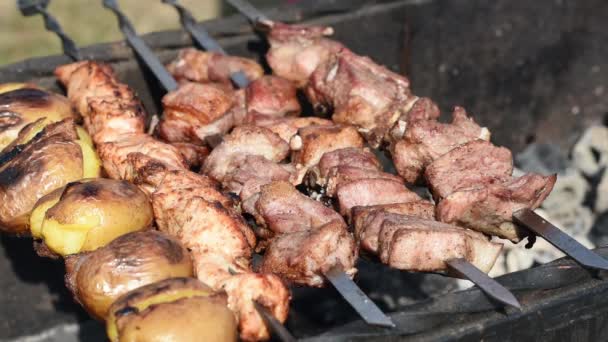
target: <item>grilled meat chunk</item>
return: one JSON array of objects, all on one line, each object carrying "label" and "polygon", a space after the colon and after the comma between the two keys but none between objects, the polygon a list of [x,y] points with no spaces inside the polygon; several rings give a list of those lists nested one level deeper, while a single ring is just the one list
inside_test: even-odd
[{"label": "grilled meat chunk", "polygon": [[305,86],[311,75],[319,65],[323,63],[333,54],[345,48],[343,45],[335,41],[325,38],[333,33],[333,29],[329,27],[290,25],[274,22],[268,35],[268,39],[270,44],[270,48],[266,56],[268,62],[274,73],[275,74],[293,82],[299,87]]},{"label": "grilled meat chunk", "polygon": [[274,162],[279,162],[287,157],[289,150],[289,145],[277,135],[266,128],[253,126],[238,126],[230,134],[225,137],[222,143],[215,148],[207,158],[203,167],[203,172],[215,179],[223,183],[225,177],[232,169],[231,164],[233,159],[241,155],[258,155]]},{"label": "grilled meat chunk", "polygon": [[413,202],[421,199],[418,195],[404,186],[403,182],[386,179],[362,179],[341,185],[337,190],[336,195],[339,203],[340,213],[349,218],[351,214],[351,209],[357,206],[366,206],[387,204]]},{"label": "grilled meat chunk", "polygon": [[381,205],[354,207],[352,210],[352,225],[354,229],[354,235],[362,249],[373,253],[377,253],[378,247],[378,236],[383,223],[388,220],[393,221],[399,221],[402,217],[407,216],[419,217],[425,219],[433,220],[435,217],[435,207],[431,202],[423,200],[411,202]]},{"label": "grilled meat chunk", "polygon": [[[164,113],[158,127],[160,136],[163,140],[171,142],[190,142],[201,144],[212,134],[223,134],[233,127],[233,119],[229,115],[230,111],[234,104],[233,97],[233,91],[225,86],[214,84],[184,83],[177,90],[167,93],[163,98]],[[209,129],[209,125],[217,129]],[[218,121],[223,124],[218,125]]]},{"label": "grilled meat chunk", "polygon": [[513,169],[512,154],[508,149],[501,147],[497,147],[490,143],[484,140],[474,140],[459,146],[435,160],[425,170],[425,179],[437,201],[460,189],[495,183],[501,183],[511,178],[511,174]]},{"label": "grilled meat chunk", "polygon": [[463,258],[484,272],[489,272],[496,260],[502,248],[501,244],[491,242],[483,234],[470,230],[431,220],[413,217],[403,216],[401,220],[397,222],[388,220],[383,223],[378,238],[378,253],[382,262],[394,268],[412,271],[429,272],[445,272],[447,268],[446,262],[452,259]]},{"label": "grilled meat chunk", "polygon": [[319,288],[325,284],[324,273],[330,270],[333,266],[341,265],[347,274],[352,277],[356,272],[354,265],[357,255],[357,250],[355,242],[348,230],[343,220],[333,220],[315,229],[292,232],[279,235],[271,240],[270,244],[265,253],[260,270],[267,273],[273,272],[285,280],[291,282]]},{"label": "grilled meat chunk", "polygon": [[325,189],[326,196],[333,197],[336,195],[337,190],[340,186],[348,184],[355,181],[364,180],[371,180],[378,179],[396,182],[403,184],[403,180],[398,176],[381,171],[375,170],[371,170],[354,166],[340,165],[331,169],[327,176],[327,181]]},{"label": "grilled meat chunk", "polygon": [[391,129],[390,133],[385,138],[386,141],[391,144],[402,139],[408,124],[415,121],[424,120],[431,120],[436,119],[441,115],[438,107],[430,98],[415,98],[413,100],[413,104],[409,110],[403,110],[403,112]]},{"label": "grilled meat chunk", "polygon": [[526,236],[526,232],[518,227],[513,223],[512,214],[516,211],[524,208],[533,209],[537,208],[549,194],[556,180],[556,176],[543,176],[536,174],[528,174],[521,177],[507,180],[501,183],[473,185],[469,188],[462,189],[452,193],[443,199],[437,206],[437,220],[466,227],[491,235],[495,235],[516,242]]},{"label": "grilled meat chunk", "polygon": [[306,173],[311,168],[317,165],[325,153],[348,147],[352,147],[363,148],[364,141],[354,126],[342,125],[323,126],[313,125],[299,129],[298,134],[291,139],[290,146],[293,150],[291,159],[297,169],[298,175],[298,183],[300,183]]},{"label": "grilled meat chunk", "polygon": [[260,78],[250,83],[246,89],[246,100],[248,113],[255,115],[266,115],[274,117],[295,116],[299,115],[301,111],[301,107],[296,95],[296,89],[292,82],[280,77],[268,75]]},{"label": "grilled meat chunk", "polygon": [[392,146],[391,151],[394,163],[398,173],[409,183],[413,183],[418,180],[426,167],[434,160],[458,146],[470,141],[478,139],[489,140],[490,135],[488,130],[479,126],[472,119],[468,117],[464,109],[459,107],[454,108],[452,123],[448,124],[441,123],[433,120],[420,120],[408,123],[403,139]]},{"label": "grilled meat chunk", "polygon": [[229,56],[214,52],[206,52],[192,48],[181,49],[176,59],[167,65],[169,72],[179,81],[187,81],[201,83],[217,82],[230,84],[230,75],[238,71],[243,71],[249,80],[254,80],[260,77],[264,74],[262,67],[256,62],[247,58],[233,56]]},{"label": "grilled meat chunk", "polygon": [[172,143],[171,145],[177,149],[183,157],[186,163],[191,170],[198,170],[202,165],[207,156],[209,155],[210,151],[206,146],[202,146],[190,143]]},{"label": "grilled meat chunk", "polygon": [[317,167],[311,169],[311,172],[314,176],[316,184],[323,186],[327,184],[328,177],[334,168],[341,166],[358,167],[356,168],[373,171],[381,171],[382,167],[379,161],[371,151],[367,149],[352,147],[342,148],[330,152],[324,153],[319,162]]},{"label": "grilled meat chunk", "polygon": [[359,56],[345,48],[329,57],[327,61],[319,66],[311,76],[306,92],[311,103],[333,109],[333,121],[337,123],[348,124],[356,126],[372,147],[378,147],[388,132],[400,117],[405,117],[418,98],[411,95],[409,89],[409,81],[404,77],[390,71],[384,67],[377,64],[367,57]]},{"label": "grilled meat chunk", "polygon": [[250,115],[248,118],[248,123],[261,127],[265,127],[280,136],[285,141],[289,143],[293,137],[297,134],[299,129],[305,127],[318,125],[329,126],[333,125],[333,122],[329,120],[315,117],[277,117],[262,115]]}]

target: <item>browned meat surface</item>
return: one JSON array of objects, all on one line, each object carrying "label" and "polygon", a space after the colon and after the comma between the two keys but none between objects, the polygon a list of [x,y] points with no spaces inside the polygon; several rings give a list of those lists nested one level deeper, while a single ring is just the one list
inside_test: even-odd
[{"label": "browned meat surface", "polygon": [[538,207],[549,194],[556,180],[556,176],[543,176],[536,174],[527,174],[527,175],[500,183],[486,185],[482,184],[474,185],[467,189],[462,189],[451,194],[441,201],[437,207],[437,218],[441,221],[470,228],[490,235],[494,235],[517,242],[527,234],[513,223],[512,215],[515,211],[525,208],[534,209]]},{"label": "browned meat surface", "polygon": [[420,120],[429,120],[436,119],[441,115],[438,107],[430,98],[416,98],[415,101],[409,110],[400,116],[396,124],[392,128],[389,135],[385,137],[388,142],[393,143],[403,138],[408,123]]},{"label": "browned meat surface", "polygon": [[300,87],[305,86],[308,81],[310,76],[320,64],[324,63],[331,55],[344,48],[343,45],[335,41],[325,38],[333,33],[333,29],[329,27],[291,25],[275,22],[268,34],[268,39],[270,44],[270,48],[266,56],[268,62],[274,73],[275,74],[293,82]]},{"label": "browned meat surface", "polygon": [[358,206],[366,206],[410,202],[420,200],[420,198],[417,194],[406,188],[402,182],[384,179],[363,179],[344,184],[337,189],[337,197],[341,214],[350,218],[352,208]]},{"label": "browned meat surface", "polygon": [[262,76],[264,72],[261,66],[256,62],[251,59],[233,56],[228,56],[213,52],[206,52],[192,48],[181,49],[176,59],[166,66],[170,72],[178,81],[188,81],[200,83],[216,82],[225,83],[230,83],[230,75],[238,71],[243,71],[249,80],[253,80]]},{"label": "browned meat surface", "polygon": [[[233,91],[225,86],[214,84],[184,83],[177,90],[167,93],[162,99],[164,110],[163,116],[159,124],[159,134],[162,139],[171,142],[190,142],[201,144],[212,134],[223,134],[233,127],[233,119],[228,115],[234,104]],[[209,129],[209,125],[216,129]],[[223,124],[218,125],[218,121]]]},{"label": "browned meat surface", "polygon": [[171,145],[176,148],[184,158],[187,164],[191,170],[198,170],[202,165],[207,156],[209,155],[210,151],[208,147],[194,144],[190,143],[172,143]]},{"label": "browned meat surface", "polygon": [[421,177],[424,170],[431,162],[456,147],[472,140],[480,139],[489,140],[490,135],[488,130],[479,126],[468,116],[463,108],[455,107],[453,115],[452,123],[448,124],[442,123],[432,120],[421,120],[412,122],[407,125],[403,139],[392,146],[391,152],[397,172],[409,183],[414,183]]},{"label": "browned meat surface", "polygon": [[431,220],[413,217],[403,216],[399,222],[389,221],[383,222],[378,238],[378,253],[382,262],[394,268],[412,271],[431,272],[443,272],[447,271],[446,261],[457,258],[463,258],[484,272],[489,272],[502,248],[501,244],[490,242],[487,237],[480,233],[473,231]]},{"label": "browned meat surface", "polygon": [[403,180],[398,176],[381,171],[375,170],[371,170],[354,166],[340,165],[331,169],[327,176],[327,181],[325,189],[326,191],[326,195],[330,197],[334,197],[338,188],[343,185],[345,185],[355,181],[370,179],[378,179],[402,183],[403,185]]},{"label": "browned meat surface", "polygon": [[55,71],[55,75],[67,89],[68,97],[73,106],[83,118],[85,127],[96,144],[115,140],[118,135],[144,133],[145,127],[145,113],[143,107],[133,91],[127,86],[118,82],[111,68],[105,64],[87,61],[83,61],[58,67]]},{"label": "browned meat surface", "polygon": [[354,126],[344,125],[322,126],[314,125],[299,129],[298,134],[291,139],[290,146],[293,151],[291,159],[297,169],[298,175],[298,183],[301,181],[309,169],[317,165],[325,153],[344,148],[351,147],[363,148],[364,142]]},{"label": "browned meat surface", "polygon": [[340,215],[332,209],[325,206],[321,203],[310,198],[299,192],[292,184],[282,181],[277,181],[263,186],[259,198],[256,203],[255,207],[256,211],[255,216],[259,224],[264,226],[276,234],[280,234],[301,231],[314,230],[327,223],[333,221],[345,222]]},{"label": "browned meat surface", "polygon": [[432,220],[435,218],[435,207],[431,202],[420,200],[411,202],[382,205],[355,207],[352,210],[352,225],[354,230],[354,234],[361,248],[372,253],[376,253],[378,249],[378,235],[383,222],[387,220],[397,221],[404,216],[412,216]]},{"label": "browned meat surface", "polygon": [[279,162],[287,157],[289,150],[289,145],[277,135],[266,128],[253,126],[238,126],[229,135],[225,136],[221,144],[216,147],[206,159],[203,168],[204,173],[223,183],[226,175],[232,171],[231,163],[234,158],[244,155],[258,155],[274,162]]},{"label": "browned meat surface", "polygon": [[329,120],[316,117],[283,117],[279,118],[271,116],[261,115],[250,115],[248,122],[257,126],[264,127],[279,135],[282,139],[288,143],[292,140],[290,139],[297,134],[299,129],[305,127],[317,125],[329,126],[334,124]]},{"label": "browned meat surface", "polygon": [[375,155],[370,150],[354,147],[349,147],[341,149],[335,150],[324,154],[320,160],[317,167],[310,170],[313,174],[314,172],[315,182],[323,187],[327,182],[328,176],[336,166],[349,166],[372,171],[381,171],[382,167]]},{"label": "browned meat surface", "polygon": [[327,223],[316,229],[292,232],[279,235],[271,240],[270,244],[265,253],[260,269],[263,272],[278,274],[284,279],[290,282],[311,286],[320,287],[325,284],[324,273],[334,266],[341,265],[347,274],[352,277],[356,271],[354,265],[357,255],[357,250],[355,241],[342,220],[336,220]]},{"label": "browned meat surface", "polygon": [[457,147],[432,162],[425,170],[425,178],[435,198],[439,200],[460,189],[474,187],[496,183],[501,183],[511,178],[511,174],[513,169],[512,154],[508,149],[501,147],[497,147],[490,143],[484,140],[474,140]]},{"label": "browned meat surface", "polygon": [[327,61],[319,66],[311,76],[309,83],[306,89],[308,97],[313,104],[334,109],[332,118],[336,123],[348,124],[356,126],[372,147],[378,147],[385,136],[400,117],[405,117],[417,98],[411,95],[409,89],[409,81],[404,77],[392,72],[384,67],[377,64],[367,57],[359,56],[348,50],[344,49],[332,55]]},{"label": "browned meat surface", "polygon": [[274,117],[295,116],[299,115],[301,111],[300,104],[296,96],[296,88],[293,83],[283,78],[275,76],[267,75],[260,78],[250,83],[246,89],[246,95],[247,109],[248,113],[255,115],[266,115]]}]

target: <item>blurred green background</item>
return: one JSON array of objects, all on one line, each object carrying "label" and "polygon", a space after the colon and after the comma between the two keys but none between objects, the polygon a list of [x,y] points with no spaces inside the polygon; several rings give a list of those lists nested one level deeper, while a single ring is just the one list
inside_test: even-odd
[{"label": "blurred green background", "polygon": [[[16,5],[16,0],[0,0],[0,65],[8,64],[32,57],[57,54],[61,53],[61,46],[58,38],[44,29],[42,16],[22,17]],[[102,42],[122,40],[122,36],[117,26],[115,17],[108,11],[102,7],[101,0],[52,0],[48,9],[58,20],[66,32],[81,46]],[[179,28],[178,15],[174,9],[158,0],[120,0],[121,7],[131,20],[139,33]],[[227,14],[231,11],[228,5],[223,5],[221,0],[181,0],[180,3],[190,9],[198,20],[203,20]],[[255,6],[271,6],[285,1],[275,0],[253,0]]]}]

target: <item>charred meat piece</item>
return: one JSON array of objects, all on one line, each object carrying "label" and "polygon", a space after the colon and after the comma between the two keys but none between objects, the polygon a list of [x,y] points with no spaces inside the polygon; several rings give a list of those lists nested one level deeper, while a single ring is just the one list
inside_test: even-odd
[{"label": "charred meat piece", "polygon": [[325,206],[321,203],[310,198],[299,192],[292,184],[282,181],[277,181],[263,186],[259,198],[256,203],[254,216],[259,224],[265,227],[273,233],[280,234],[302,231],[313,230],[332,221],[339,221],[344,222],[341,216],[332,209]]},{"label": "charred meat piece", "polygon": [[341,265],[347,274],[352,277],[356,272],[354,265],[357,255],[357,250],[355,241],[342,220],[334,220],[323,225],[319,228],[282,234],[272,239],[265,253],[263,262],[259,270],[268,273],[273,272],[287,281],[308,286],[320,287],[325,284],[324,273],[334,266]]},{"label": "charred meat piece", "polygon": [[411,271],[430,272],[447,272],[446,261],[458,258],[463,258],[485,273],[489,272],[502,248],[501,244],[491,242],[481,233],[431,220],[413,217],[403,216],[402,220],[396,222],[388,220],[383,223],[378,237],[378,253],[382,262],[394,268]]},{"label": "charred meat piece", "polygon": [[292,82],[280,77],[268,75],[269,76],[263,76],[256,80],[250,83],[246,89],[246,100],[248,113],[255,115],[266,115],[274,117],[295,116],[299,115],[301,111],[301,107],[296,95],[296,88]]},{"label": "charred meat piece", "polygon": [[454,108],[452,123],[448,124],[441,123],[433,120],[419,120],[408,124],[403,139],[392,146],[391,152],[397,172],[409,183],[414,183],[421,177],[425,168],[434,160],[460,145],[476,139],[489,140],[490,134],[488,130],[477,125],[472,119],[468,117],[464,109],[459,107]]},{"label": "charred meat piece", "polygon": [[213,52],[206,52],[191,48],[181,49],[176,59],[166,66],[169,71],[178,81],[187,81],[201,83],[215,82],[224,83],[230,83],[230,75],[238,71],[243,71],[249,80],[254,80],[262,76],[264,72],[261,66],[256,62],[247,58],[225,55]]},{"label": "charred meat piece", "polygon": [[324,37],[334,34],[332,27],[291,25],[275,22],[268,36],[270,47],[266,57],[269,64],[275,74],[293,82],[299,87],[305,86],[311,75],[319,65],[325,62],[332,55],[345,48],[342,44]]},{"label": "charred meat piece", "polygon": [[[206,138],[214,133],[222,134],[228,131],[233,125],[232,118],[226,116],[234,105],[233,91],[225,86],[214,84],[207,84],[187,83],[182,85],[176,90],[168,93],[163,98],[164,113],[159,125],[159,133],[161,138],[169,142],[191,142],[199,144],[204,143]],[[225,123],[216,131],[212,129],[210,134],[207,125],[217,124],[218,119]]]},{"label": "charred meat piece", "polygon": [[379,161],[371,151],[367,149],[351,147],[335,150],[324,154],[320,160],[317,167],[311,169],[311,173],[314,174],[315,183],[324,187],[327,184],[328,176],[335,167],[344,166],[349,166],[372,171],[381,171],[382,167]]},{"label": "charred meat piece", "polygon": [[386,179],[362,179],[339,186],[336,193],[341,214],[347,217],[351,216],[351,209],[357,206],[366,206],[410,202],[417,201],[421,199],[418,195],[404,186],[403,182]]},{"label": "charred meat piece", "polygon": [[349,183],[361,180],[384,180],[402,183],[404,182],[399,176],[380,171],[367,169],[354,166],[340,165],[331,169],[327,176],[327,181],[325,189],[327,196],[331,197],[335,196],[338,188]]},{"label": "charred meat piece", "polygon": [[512,154],[508,149],[501,147],[497,147],[490,143],[484,140],[474,140],[459,146],[435,160],[425,170],[425,179],[437,201],[460,189],[474,187],[481,185],[489,185],[495,183],[501,183],[511,178],[511,174],[513,170]]},{"label": "charred meat piece", "polygon": [[233,159],[241,155],[258,155],[274,162],[279,162],[287,157],[289,150],[289,145],[277,135],[266,128],[253,126],[238,126],[230,134],[225,137],[222,143],[215,148],[207,158],[203,167],[203,172],[222,183],[225,176],[231,171],[231,163]]},{"label": "charred meat piece", "polygon": [[377,253],[378,247],[378,235],[383,223],[388,220],[393,221],[399,221],[402,217],[407,216],[419,217],[425,219],[434,220],[435,216],[435,206],[429,201],[420,200],[412,202],[383,205],[379,205],[356,207],[352,208],[352,225],[354,229],[354,235],[362,249],[373,253]]},{"label": "charred meat piece", "polygon": [[197,170],[203,165],[204,161],[211,151],[206,146],[202,146],[190,143],[172,143],[171,145],[176,148],[184,158],[187,164],[191,170]]},{"label": "charred meat piece", "polygon": [[550,193],[556,180],[556,176],[543,176],[536,174],[528,174],[521,177],[508,180],[502,183],[486,184],[479,184],[473,185],[469,188],[459,190],[445,197],[437,206],[437,220],[466,227],[482,232],[489,235],[494,235],[517,242],[526,236],[526,232],[516,226],[513,222],[512,215],[515,211],[525,208],[534,209],[538,207]]},{"label": "charred meat piece", "polygon": [[367,57],[359,56],[348,50],[344,49],[330,56],[327,61],[319,66],[311,76],[306,92],[311,103],[333,109],[333,121],[337,123],[348,124],[356,126],[372,147],[378,147],[388,132],[400,117],[405,117],[417,99],[410,94],[409,81],[404,77],[390,71],[384,67],[377,64]]},{"label": "charred meat piece", "polygon": [[291,139],[290,146],[293,151],[291,159],[297,169],[298,175],[298,183],[300,183],[306,173],[311,168],[317,165],[325,153],[344,148],[351,147],[363,148],[364,143],[363,139],[354,126],[344,125],[321,126],[317,125],[313,125],[299,129],[298,134]]},{"label": "charred meat piece", "polygon": [[264,115],[248,115],[248,123],[261,127],[265,127],[278,135],[285,141],[289,143],[292,137],[296,135],[299,129],[305,127],[319,125],[328,126],[333,125],[333,122],[329,120],[316,117],[280,117],[282,118]]}]

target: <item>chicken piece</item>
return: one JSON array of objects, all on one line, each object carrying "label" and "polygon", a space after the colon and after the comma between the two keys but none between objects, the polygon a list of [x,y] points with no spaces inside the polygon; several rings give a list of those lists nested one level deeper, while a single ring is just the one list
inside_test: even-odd
[{"label": "chicken piece", "polygon": [[475,187],[480,184],[484,185],[486,184],[501,183],[511,178],[513,169],[512,154],[508,149],[501,147],[497,147],[490,143],[484,140],[474,140],[457,147],[432,162],[425,170],[425,178],[437,202],[459,189]]},{"label": "chicken piece", "polygon": [[258,155],[274,162],[279,162],[287,157],[289,150],[289,145],[277,135],[266,128],[251,126],[238,126],[230,134],[225,137],[222,143],[215,148],[207,158],[203,166],[203,172],[222,183],[225,177],[231,171],[231,166],[232,160],[240,155]]},{"label": "chicken piece", "polygon": [[278,135],[285,141],[289,143],[293,137],[297,134],[299,129],[304,127],[320,125],[325,126],[330,126],[334,124],[331,120],[315,117],[284,117],[280,118],[264,115],[251,115],[247,118],[249,123],[260,127],[265,127]]},{"label": "chicken piece", "polygon": [[246,100],[248,113],[266,115],[274,117],[295,116],[299,115],[301,111],[301,107],[296,95],[296,89],[292,82],[280,77],[268,75],[269,76],[263,76],[250,83],[246,89]]},{"label": "chicken piece", "polygon": [[197,170],[203,165],[204,161],[210,152],[209,148],[205,146],[202,146],[190,143],[172,143],[171,145],[176,148],[184,158],[185,161],[191,170]]},{"label": "chicken piece", "polygon": [[398,173],[409,183],[413,183],[420,179],[424,170],[431,162],[458,146],[473,140],[480,139],[489,141],[490,137],[489,131],[484,127],[483,128],[476,124],[473,119],[469,118],[463,108],[459,107],[454,108],[452,123],[448,124],[440,123],[433,120],[420,120],[412,122],[408,125],[403,138],[391,147],[391,152],[394,163]]},{"label": "chicken piece", "polygon": [[405,187],[402,182],[385,179],[362,179],[342,185],[337,189],[336,194],[338,201],[341,215],[351,218],[351,209],[357,206],[366,206],[410,202],[422,200],[421,198],[414,192]]},{"label": "chicken piece", "polygon": [[375,170],[371,170],[354,166],[340,165],[331,169],[327,176],[327,181],[325,189],[325,192],[328,197],[335,197],[338,188],[349,183],[356,181],[370,179],[379,179],[396,182],[403,184],[403,180],[398,176],[381,171]]},{"label": "chicken piece", "polygon": [[297,183],[299,184],[309,169],[317,165],[324,154],[339,149],[350,147],[362,148],[364,144],[363,139],[354,126],[344,125],[321,126],[317,125],[302,128],[298,130],[298,134],[291,139],[290,146],[293,151],[291,159],[297,170]]},{"label": "chicken piece", "polygon": [[167,68],[172,75],[179,81],[188,81],[200,83],[217,82],[230,84],[230,76],[236,72],[241,71],[246,75],[248,80],[254,80],[264,75],[263,68],[254,60],[246,58],[226,55],[214,52],[206,52],[192,48],[181,49],[175,60],[168,64]]},{"label": "chicken piece", "polygon": [[389,144],[393,144],[403,138],[408,123],[421,120],[431,120],[439,118],[440,114],[438,106],[429,98],[416,98],[410,109],[399,117],[396,124],[391,129],[389,135],[385,138]]},{"label": "chicken piece", "polygon": [[289,291],[280,279],[276,276],[272,274],[244,273],[235,275],[225,280],[221,287],[228,294],[228,306],[235,314],[239,323],[240,338],[245,341],[269,340],[270,334],[262,318],[257,311],[253,303],[255,301],[266,307],[279,322],[284,322],[287,318],[291,296]]},{"label": "chicken piece", "polygon": [[311,103],[333,109],[332,120],[337,123],[355,125],[373,148],[377,148],[399,118],[405,117],[418,98],[410,94],[408,79],[377,64],[367,57],[359,56],[348,50],[344,49],[330,56],[326,63],[320,64],[311,76],[306,92]]},{"label": "chicken piece", "polygon": [[[343,221],[342,217],[332,209],[325,206],[321,203],[310,198],[302,194],[290,183],[283,181],[277,181],[263,186],[258,200],[255,205],[256,212],[253,213],[258,223],[265,227],[273,233],[279,234],[310,230],[316,229],[325,224],[332,221]],[[266,236],[271,236],[270,231]]]},{"label": "chicken piece", "polygon": [[352,278],[356,272],[354,265],[357,257],[357,248],[353,237],[348,231],[346,226],[342,220],[337,220],[326,223],[319,228],[282,234],[272,239],[266,251],[260,269],[263,272],[276,274],[286,281],[306,286],[321,287],[326,283],[324,273],[330,270],[334,266],[339,265],[345,270],[346,274]]},{"label": "chicken piece", "polygon": [[381,261],[391,267],[410,271],[429,272],[444,272],[448,270],[446,262],[458,258],[463,258],[485,273],[489,272],[494,264],[502,248],[502,244],[490,242],[483,234],[470,230],[427,219],[404,216],[400,222],[385,221],[382,225],[378,238],[379,244],[378,253]]},{"label": "chicken piece", "polygon": [[548,176],[543,176],[536,174],[528,174],[521,177],[508,180],[502,183],[488,184],[478,184],[469,188],[456,191],[447,196],[438,204],[436,214],[438,220],[448,223],[455,224],[476,230],[489,235],[494,235],[517,242],[527,235],[526,231],[515,224],[512,217],[513,213],[523,208],[536,209],[550,193],[556,180],[556,175]]},{"label": "chicken piece", "polygon": [[215,123],[219,120],[224,123],[218,133],[225,133],[234,125],[231,116],[226,117],[234,103],[232,96],[234,92],[225,86],[214,84],[185,83],[176,90],[166,94],[163,98],[164,113],[158,127],[160,137],[169,142],[191,142],[199,144],[204,143],[206,138],[217,131],[212,129],[210,134],[207,126]]},{"label": "chicken piece", "polygon": [[430,201],[421,200],[412,202],[383,205],[379,205],[356,207],[352,208],[352,222],[355,238],[362,249],[373,253],[377,253],[378,247],[378,235],[383,223],[388,220],[397,222],[404,216],[410,216],[419,217],[425,219],[434,220],[435,216],[435,207]]},{"label": "chicken piece", "polygon": [[268,35],[268,40],[270,44],[270,48],[266,56],[268,63],[275,74],[293,82],[299,87],[304,87],[308,81],[311,75],[319,65],[323,63],[332,55],[345,48],[342,44],[324,37],[334,34],[332,27],[291,25],[274,22]]},{"label": "chicken piece", "polygon": [[171,169],[187,169],[187,165],[184,158],[177,148],[165,143],[159,141],[144,133],[138,134],[130,134],[119,136],[116,141],[102,143],[97,146],[97,151],[106,172],[110,178],[117,179],[124,179],[132,182],[136,176],[134,172],[132,164],[129,162],[128,155],[132,153],[141,153],[160,162]]},{"label": "chicken piece", "polygon": [[145,133],[145,120],[146,114],[140,102],[136,97],[134,92],[127,86],[118,82],[110,66],[100,63],[88,61],[83,61],[60,66],[55,70],[55,74],[67,89],[68,97],[75,108],[83,118],[85,127],[96,144],[115,140],[119,135]]}]

